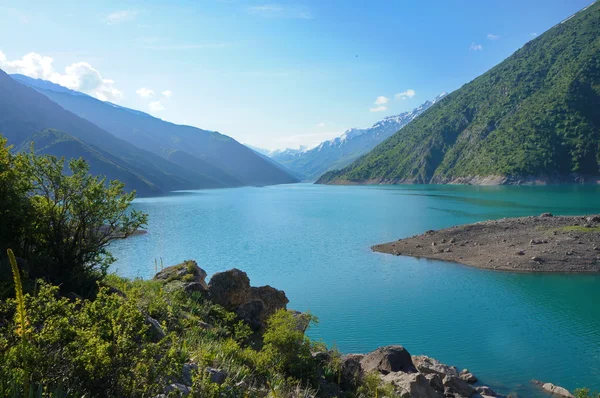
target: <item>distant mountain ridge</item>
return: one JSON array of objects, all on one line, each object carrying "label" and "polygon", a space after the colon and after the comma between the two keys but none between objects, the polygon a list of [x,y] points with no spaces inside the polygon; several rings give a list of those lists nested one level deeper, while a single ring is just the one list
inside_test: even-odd
[{"label": "distant mountain ridge", "polygon": [[319,179],[318,183],[341,184],[369,183],[373,184],[414,183],[435,183],[504,184],[600,181],[600,2],[595,2],[528,43],[495,67],[449,95],[401,131],[382,143],[365,156],[341,170],[328,172]]},{"label": "distant mountain ridge", "polygon": [[13,79],[35,90],[70,112],[93,123],[113,135],[144,150],[160,156],[170,163],[197,175],[203,176],[213,181],[210,186],[193,184],[187,185],[188,189],[211,187],[232,187],[246,185],[266,185],[297,182],[299,180],[284,169],[276,166],[230,137],[214,132],[183,125],[178,125],[161,120],[143,112],[127,108],[107,102],[100,101],[92,97],[44,80],[34,79],[21,75],[12,75]]},{"label": "distant mountain ridge", "polygon": [[326,141],[311,149],[304,147],[297,149],[289,149],[270,152],[266,154],[279,163],[302,176],[305,180],[314,180],[329,170],[343,168],[372,149],[380,143],[401,129],[434,104],[445,97],[446,93],[442,93],[433,100],[425,102],[415,109],[393,116],[387,117],[379,121],[369,128],[360,129],[356,128],[349,129],[339,137]]}]

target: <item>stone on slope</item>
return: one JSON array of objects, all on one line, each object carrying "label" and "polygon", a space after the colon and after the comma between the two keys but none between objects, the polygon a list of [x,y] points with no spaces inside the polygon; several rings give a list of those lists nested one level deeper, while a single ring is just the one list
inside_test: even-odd
[{"label": "stone on slope", "polygon": [[216,304],[218,304],[229,310],[233,311],[239,306],[249,302],[251,291],[250,282],[246,273],[238,269],[234,269],[217,273],[213,275],[208,285],[209,298]]},{"label": "stone on slope", "polygon": [[406,349],[399,345],[391,345],[389,346],[381,347],[372,352],[365,355],[361,362],[362,370],[366,373],[373,371],[378,371],[379,373],[386,374],[393,372],[398,372],[413,373],[417,372],[410,355]]},{"label": "stone on slope", "polygon": [[414,364],[418,371],[424,374],[437,374],[442,376],[449,375],[458,377],[459,373],[457,368],[453,366],[449,366],[444,364],[433,358],[421,355],[419,356],[412,356],[412,360]]},{"label": "stone on slope", "polygon": [[386,383],[390,383],[394,386],[397,393],[404,398],[442,398],[442,393],[436,390],[431,386],[429,381],[423,374],[419,373],[391,372],[382,377],[382,381]]}]

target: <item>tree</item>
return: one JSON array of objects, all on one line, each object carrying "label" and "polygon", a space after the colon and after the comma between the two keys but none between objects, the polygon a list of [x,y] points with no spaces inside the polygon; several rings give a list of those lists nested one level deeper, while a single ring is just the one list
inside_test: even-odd
[{"label": "tree", "polygon": [[[64,290],[86,293],[95,288],[95,281],[104,276],[109,266],[114,260],[107,248],[111,241],[127,237],[147,223],[147,214],[129,208],[135,196],[135,192],[128,193],[124,192],[124,184],[118,181],[107,182],[106,178],[90,175],[88,164],[82,159],[73,159],[67,162],[62,158],[46,155],[36,156],[32,146],[30,153],[11,155],[4,139],[0,144],[0,179],[0,194],[12,198],[10,207],[6,212],[11,220],[21,218],[22,228],[13,232],[11,239],[2,237],[4,244],[13,244],[16,255],[25,259],[30,276],[43,278],[53,283],[61,285]],[[5,233],[13,228],[2,217],[0,232]]]}]

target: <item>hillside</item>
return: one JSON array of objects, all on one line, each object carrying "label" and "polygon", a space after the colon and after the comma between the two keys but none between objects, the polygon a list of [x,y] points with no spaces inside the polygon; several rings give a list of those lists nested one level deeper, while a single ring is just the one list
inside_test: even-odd
[{"label": "hillside", "polygon": [[344,169],[323,175],[317,183],[517,183],[532,182],[597,181],[600,173],[600,3],[595,3],[559,24],[526,45],[504,61],[481,76],[449,95],[408,126],[378,146],[367,155]]},{"label": "hillside", "polygon": [[412,110],[395,116],[391,116],[379,121],[369,128],[361,129],[353,128],[346,131],[343,135],[332,140],[326,141],[316,147],[309,150],[288,150],[272,152],[269,156],[276,161],[302,176],[306,180],[316,180],[326,171],[345,167],[369,151],[405,126],[447,94],[443,93],[431,101],[427,101],[420,106]]},{"label": "hillside", "polygon": [[217,132],[204,130],[194,127],[170,123],[142,112],[122,107],[90,97],[43,80],[29,78],[22,75],[12,75],[14,79],[33,88],[69,111],[93,123],[117,137],[147,151],[163,157],[181,166],[220,181],[227,186],[254,185],[267,185],[298,182],[296,178],[285,170],[281,169],[230,137]]},{"label": "hillside", "polygon": [[[85,148],[92,148],[106,158],[110,157],[112,163],[120,169],[128,170],[140,179],[133,184],[141,189],[137,192],[142,196],[153,195],[179,189],[206,188],[223,187],[221,183],[210,178],[178,166],[161,157],[140,149],[131,144],[117,138],[94,124],[71,113],[36,91],[16,81],[0,70],[0,133],[8,139],[9,144],[19,147],[25,142],[30,142],[33,135],[49,128],[66,133],[86,144]],[[63,148],[55,153],[56,146],[49,145],[45,153],[70,158],[83,156],[88,161],[87,151],[79,152],[83,145],[70,145],[71,152]],[[124,175],[112,173],[117,169],[111,167],[106,169],[108,179],[122,179]],[[146,185],[154,188],[145,189]]]}]

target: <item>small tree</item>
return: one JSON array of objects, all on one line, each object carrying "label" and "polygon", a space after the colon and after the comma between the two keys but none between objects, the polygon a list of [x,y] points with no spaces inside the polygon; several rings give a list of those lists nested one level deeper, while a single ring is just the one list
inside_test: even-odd
[{"label": "small tree", "polygon": [[31,152],[22,156],[15,166],[29,182],[27,197],[33,216],[26,234],[20,238],[34,243],[21,255],[27,259],[32,276],[43,277],[63,287],[81,292],[90,287],[90,283],[105,275],[108,267],[115,260],[107,249],[111,241],[121,238],[125,238],[147,223],[147,214],[129,208],[135,196],[135,192],[129,193],[124,192],[124,184],[118,181],[107,182],[105,178],[94,176],[89,173],[89,165],[82,159],[74,159],[69,161],[67,166],[64,159],[48,155],[40,156],[35,155],[32,148]]}]

